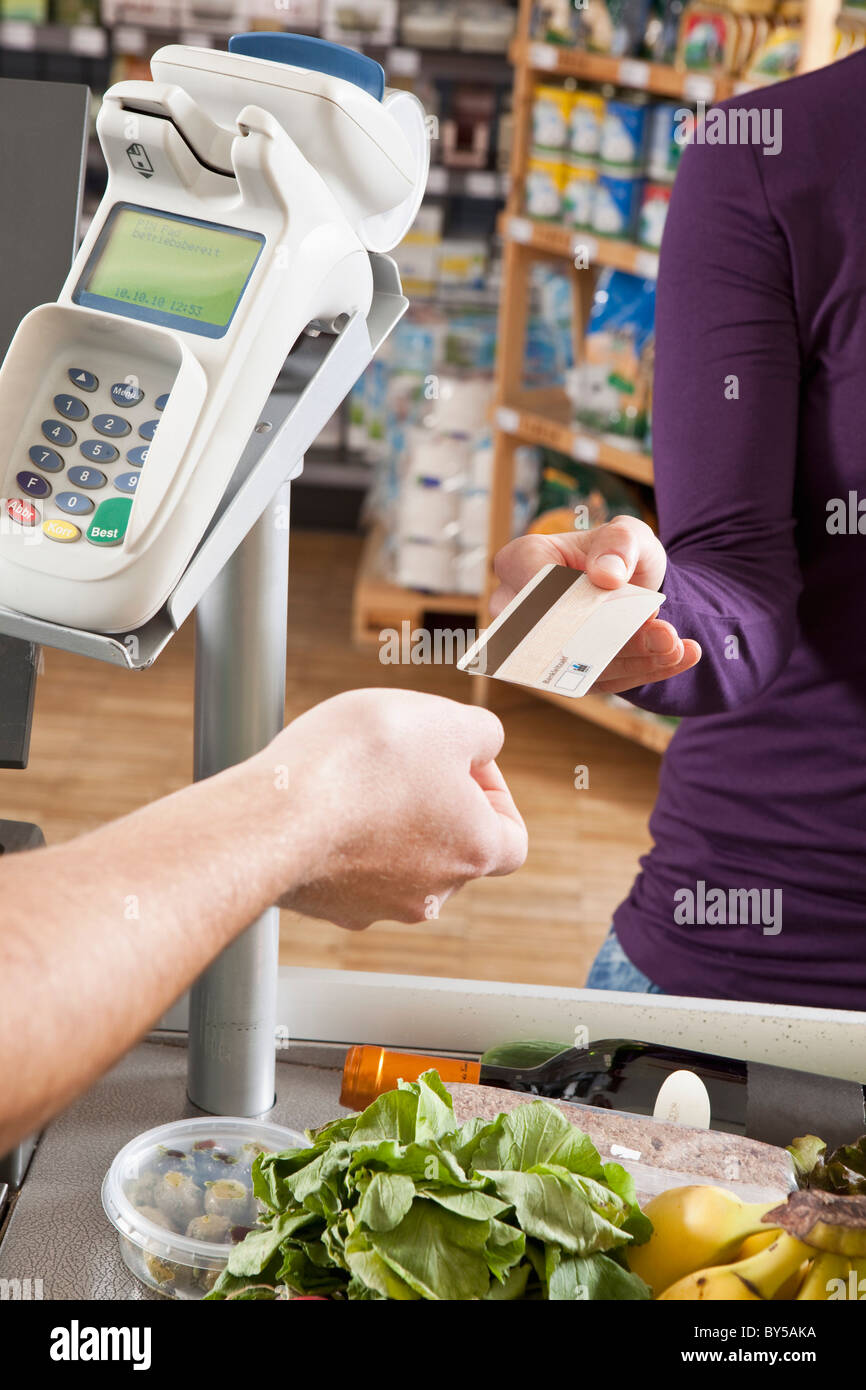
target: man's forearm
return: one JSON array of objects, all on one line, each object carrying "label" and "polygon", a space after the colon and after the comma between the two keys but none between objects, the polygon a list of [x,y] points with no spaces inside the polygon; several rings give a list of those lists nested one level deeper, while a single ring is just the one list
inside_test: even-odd
[{"label": "man's forearm", "polygon": [[265,765],[254,774],[233,770],[184,790],[67,845],[21,854],[0,862],[0,1154],[37,1127],[95,1079],[142,1034],[238,932],[287,891],[287,793],[276,792]]}]

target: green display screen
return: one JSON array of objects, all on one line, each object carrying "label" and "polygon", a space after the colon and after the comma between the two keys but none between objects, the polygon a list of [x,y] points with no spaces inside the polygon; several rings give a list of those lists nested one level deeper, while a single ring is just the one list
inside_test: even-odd
[{"label": "green display screen", "polygon": [[211,336],[222,336],[230,322],[265,240],[262,235],[120,204],[112,212],[92,258],[74,296],[76,302]]}]

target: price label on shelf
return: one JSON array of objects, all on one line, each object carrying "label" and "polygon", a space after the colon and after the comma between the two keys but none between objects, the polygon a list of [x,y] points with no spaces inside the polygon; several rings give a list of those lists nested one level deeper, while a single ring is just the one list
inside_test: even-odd
[{"label": "price label on shelf", "polygon": [[571,456],[578,461],[590,464],[596,464],[599,458],[600,446],[598,441],[585,434],[576,434],[572,437]]},{"label": "price label on shelf", "polygon": [[132,26],[118,26],[113,32],[114,49],[118,54],[137,55],[146,52],[147,38],[145,30]]},{"label": "price label on shelf", "polygon": [[559,52],[555,46],[539,43],[535,43],[530,46],[529,57],[530,65],[536,69],[549,70],[557,68],[559,60]]},{"label": "price label on shelf", "polygon": [[83,56],[100,57],[104,56],[107,50],[107,40],[105,31],[101,27],[94,25],[90,26],[78,25],[72,27],[69,32],[69,50]]},{"label": "price label on shelf", "polygon": [[388,72],[399,76],[412,77],[417,75],[421,66],[420,54],[417,49],[401,48],[397,47],[390,50],[388,55],[387,68]]},{"label": "price label on shelf", "polygon": [[520,420],[519,413],[515,410],[511,408],[502,406],[496,410],[495,421],[498,428],[505,433],[512,434],[516,433],[518,429]]},{"label": "price label on shelf", "polygon": [[618,75],[618,80],[620,84],[627,87],[644,89],[648,87],[650,79],[650,64],[641,61],[630,59],[624,59],[619,62]]},{"label": "price label on shelf", "polygon": [[25,21],[7,20],[0,22],[0,46],[10,49],[19,50],[33,50],[36,46],[36,25]]},{"label": "price label on shelf", "polygon": [[488,199],[496,198],[498,191],[497,175],[491,171],[471,171],[466,174],[465,188],[468,195],[474,197]]},{"label": "price label on shelf", "polygon": [[508,222],[508,235],[511,240],[523,244],[527,244],[532,240],[533,232],[533,225],[527,218],[511,217]]},{"label": "price label on shelf", "polygon": [[635,254],[634,265],[635,274],[647,278],[654,278],[658,276],[659,257],[657,253],[646,250],[640,250]]},{"label": "price label on shelf", "polygon": [[683,77],[683,94],[686,100],[697,102],[701,101],[709,103],[715,98],[716,88],[716,80],[707,74],[695,73],[689,73]]}]

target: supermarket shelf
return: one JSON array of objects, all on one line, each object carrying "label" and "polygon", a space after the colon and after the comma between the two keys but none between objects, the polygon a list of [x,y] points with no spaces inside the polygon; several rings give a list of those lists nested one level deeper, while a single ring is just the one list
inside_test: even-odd
[{"label": "supermarket shelf", "polygon": [[653,464],[650,456],[613,445],[609,441],[569,422],[570,405],[563,392],[553,402],[545,399],[544,408],[531,409],[524,405],[516,407],[505,405],[495,409],[494,424],[499,430],[526,443],[549,448],[581,463],[595,466],[640,483],[653,485]]},{"label": "supermarket shelf", "polygon": [[558,223],[535,220],[528,217],[502,214],[498,223],[499,234],[504,238],[525,246],[542,255],[566,258],[573,263],[581,251],[590,265],[606,266],[648,278],[655,278],[658,273],[659,256],[657,252],[628,241],[598,236],[591,232],[565,226]]},{"label": "supermarket shelf", "polygon": [[580,49],[560,47],[552,44],[515,40],[510,47],[510,56],[515,66],[523,65],[535,72],[564,78],[569,77],[595,83],[611,83],[621,87],[644,90],[657,95],[680,98],[686,101],[717,101],[732,96],[735,84],[734,79],[726,75],[715,76],[697,72],[691,72],[634,58],[616,58],[592,54]]},{"label": "supermarket shelf", "polygon": [[552,692],[534,691],[539,697],[564,709],[570,713],[579,715],[657,753],[664,753],[676,729],[659,717],[641,712],[614,697],[591,692],[580,699],[570,699]]},{"label": "supermarket shelf", "polygon": [[353,597],[353,636],[355,643],[361,646],[379,646],[380,632],[386,628],[399,629],[402,621],[409,621],[413,628],[422,626],[425,613],[464,614],[476,621],[480,599],[476,596],[455,593],[443,594],[430,594],[404,588],[381,577],[380,562],[384,541],[383,529],[375,525],[369,532],[362,549]]},{"label": "supermarket shelf", "polygon": [[[382,64],[389,79],[409,78],[422,75],[432,80],[469,81],[506,86],[511,85],[511,73],[508,56],[505,52],[494,52],[414,47],[394,43],[386,45],[364,44],[358,45],[362,51]],[[204,23],[198,28],[192,22],[182,27],[168,23],[118,23],[112,30],[112,45],[115,51],[133,55],[148,55],[161,43],[176,41],[220,49],[225,47],[229,33],[247,27],[242,18],[217,33]],[[320,28],[311,31],[303,24],[300,31],[320,33]]]},{"label": "supermarket shelf", "polygon": [[437,48],[397,44],[385,46],[363,45],[363,50],[382,64],[389,79],[422,75],[430,79],[454,82],[466,81],[510,87],[513,78],[507,51],[491,52],[452,48]]},{"label": "supermarket shelf", "polygon": [[108,32],[100,25],[42,25],[23,20],[0,20],[0,49],[11,51],[37,51],[47,53],[68,53],[87,58],[105,58],[109,51]]}]

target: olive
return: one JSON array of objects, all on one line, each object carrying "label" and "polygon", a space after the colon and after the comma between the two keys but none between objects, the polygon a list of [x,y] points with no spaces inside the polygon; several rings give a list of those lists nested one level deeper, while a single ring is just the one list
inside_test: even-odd
[{"label": "olive", "polygon": [[197,1145],[193,1154],[194,1168],[195,1174],[199,1182],[213,1181],[232,1175],[233,1170],[237,1164],[237,1158],[228,1152],[216,1147],[204,1148],[203,1144],[210,1141],[203,1141],[202,1145]]},{"label": "olive", "polygon": [[186,1229],[186,1236],[194,1240],[212,1243],[227,1243],[229,1238],[230,1223],[226,1217],[215,1214],[207,1214],[193,1218]]},{"label": "olive", "polygon": [[250,1189],[235,1179],[224,1179],[206,1183],[206,1193],[204,1201],[205,1209],[209,1214],[223,1216],[231,1224],[244,1224],[250,1216]]},{"label": "olive", "polygon": [[202,1191],[187,1173],[176,1171],[170,1171],[164,1174],[155,1192],[154,1201],[159,1210],[180,1230],[184,1230],[191,1220],[203,1212]]},{"label": "olive", "polygon": [[151,1254],[145,1254],[144,1259],[145,1266],[152,1279],[168,1293],[166,1286],[173,1284],[179,1268],[171,1262]]},{"label": "olive", "polygon": [[191,1156],[182,1150],[167,1147],[159,1145],[151,1163],[152,1171],[161,1176],[170,1171],[181,1172],[193,1175],[194,1171],[194,1165]]}]

